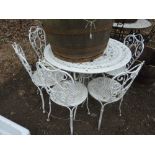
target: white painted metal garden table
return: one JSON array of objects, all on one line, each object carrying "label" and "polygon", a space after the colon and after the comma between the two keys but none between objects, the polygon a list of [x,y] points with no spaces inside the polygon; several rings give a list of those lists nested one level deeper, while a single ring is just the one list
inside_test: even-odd
[{"label": "white painted metal garden table", "polygon": [[142,19],[138,19],[136,22],[132,23],[123,23],[125,24],[118,23],[114,23],[113,26],[114,27],[122,28],[122,24],[123,26],[123,28],[127,29],[142,29],[150,27],[152,25],[151,22],[147,21],[149,20]]},{"label": "white painted metal garden table", "polygon": [[45,60],[49,62],[52,65],[63,70],[64,70],[75,73],[94,74],[100,73],[104,73],[118,69],[124,66],[130,61],[131,57],[131,52],[129,48],[122,43],[118,41],[110,38],[106,49],[103,55],[90,62],[76,63],[68,62],[60,59],[54,56],[53,52],[52,52],[50,44],[47,45],[45,49],[44,54]]}]

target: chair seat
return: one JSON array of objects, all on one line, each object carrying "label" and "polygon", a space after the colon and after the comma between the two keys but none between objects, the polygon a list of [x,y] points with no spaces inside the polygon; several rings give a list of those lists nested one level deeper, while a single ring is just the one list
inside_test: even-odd
[{"label": "chair seat", "polygon": [[127,70],[126,66],[124,66],[120,68],[106,73],[113,76],[115,76],[123,72],[126,72]]},{"label": "chair seat", "polygon": [[74,84],[69,80],[65,81],[59,83],[62,85],[55,85],[52,89],[54,93],[51,93],[50,97],[52,101],[59,105],[63,106],[68,107],[78,106],[80,104],[84,101],[85,101],[88,95],[88,91],[84,84],[83,84],[79,82],[75,81],[75,84]]},{"label": "chair seat", "polygon": [[[38,71],[34,71],[34,72],[32,76],[33,82],[38,86],[44,87],[44,85],[41,78],[41,75],[39,75]],[[49,72],[46,77],[46,81],[48,86],[52,86],[56,84],[56,83],[53,79],[53,77],[52,79],[53,73],[50,74]],[[62,74],[58,77],[61,78],[60,81],[62,80],[64,75]]]},{"label": "chair seat", "polygon": [[[99,101],[104,102],[112,102],[110,103],[118,101],[120,98],[121,97],[116,98],[118,97],[111,97],[111,91],[110,84],[112,80],[110,78],[106,77],[98,77],[100,78],[96,78],[89,82],[88,87],[88,91],[92,97]],[[116,81],[114,81],[118,84],[117,85],[121,87],[121,84]]]}]

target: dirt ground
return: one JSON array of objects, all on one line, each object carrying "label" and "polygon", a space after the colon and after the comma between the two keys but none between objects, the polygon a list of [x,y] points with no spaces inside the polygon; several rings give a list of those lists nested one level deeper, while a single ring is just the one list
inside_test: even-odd
[{"label": "dirt ground", "polygon": [[[59,135],[70,134],[69,125],[69,112],[68,110],[53,103],[52,106],[52,117],[50,122],[46,121],[48,109],[48,96],[45,91],[44,93],[47,113],[43,114],[41,108],[41,100],[39,94],[37,94],[37,89],[31,80],[27,73],[22,66],[18,61],[17,57],[13,56],[13,60],[4,56],[8,54],[7,52],[12,50],[11,46],[9,45],[9,41],[15,40],[17,38],[13,38],[6,40],[4,36],[1,42],[0,47],[0,78],[5,78],[1,76],[4,75],[4,71],[6,71],[5,76],[7,80],[3,80],[0,84],[0,114],[29,129],[31,134],[38,135]],[[122,117],[119,116],[118,103],[110,104],[105,107],[105,111],[103,116],[102,127],[100,132],[97,131],[97,126],[100,109],[100,104],[96,101],[93,98],[89,97],[89,106],[91,111],[91,115],[87,114],[86,106],[78,108],[77,112],[77,116],[74,125],[74,135],[96,135],[100,134],[109,135],[151,135],[155,134],[155,80],[150,82],[150,79],[143,79],[137,78],[125,96],[122,106]],[[30,46],[24,40],[25,34],[19,40],[25,47],[25,49]],[[2,67],[3,61],[4,63],[6,59],[11,61],[11,66],[7,72],[8,65]],[[29,47],[28,53],[32,50]],[[16,70],[16,74],[13,74],[15,70]],[[29,23],[27,27],[31,25]]]},{"label": "dirt ground", "polygon": [[[105,112],[103,116],[102,129],[99,133],[97,130],[97,123],[99,115],[100,105],[95,100],[90,97],[89,100],[89,104],[91,112],[91,116],[87,115],[87,111],[85,105],[82,109],[82,107],[78,107],[76,120],[74,123],[74,134],[83,134],[81,135],[90,134],[122,135],[137,134],[155,134],[155,82],[153,85],[143,84],[143,82],[138,80],[139,81],[135,81],[133,85],[124,98],[122,106],[122,115],[120,118],[118,108],[118,103],[110,104],[105,108]],[[53,102],[52,109],[52,115],[54,115],[50,122],[46,122],[47,114],[42,114],[40,97],[37,93],[36,88],[31,81],[27,73],[22,69],[13,79],[9,81],[4,85],[0,87],[0,114],[16,122],[29,129],[32,134],[55,134],[69,134],[69,120],[62,120],[64,119],[68,119],[69,113],[66,109],[56,105]],[[46,109],[48,112],[48,97],[44,91],[46,105]]]}]

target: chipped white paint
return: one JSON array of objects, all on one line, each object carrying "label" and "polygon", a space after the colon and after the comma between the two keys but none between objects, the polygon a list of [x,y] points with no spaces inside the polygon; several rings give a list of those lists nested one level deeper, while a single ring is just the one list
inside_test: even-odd
[{"label": "chipped white paint", "polygon": [[68,62],[55,57],[52,51],[50,44],[49,44],[45,47],[44,56],[45,60],[46,60],[52,65],[56,67],[67,71],[79,73],[89,74],[93,74],[106,72],[114,70],[120,68],[124,66],[130,61],[131,57],[131,52],[129,48],[122,43],[118,41],[110,38],[106,49],[103,55],[93,61],[89,62],[77,63]]}]

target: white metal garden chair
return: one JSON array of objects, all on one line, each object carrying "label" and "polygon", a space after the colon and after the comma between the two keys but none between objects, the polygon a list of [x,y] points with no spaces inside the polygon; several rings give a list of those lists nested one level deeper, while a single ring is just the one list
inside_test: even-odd
[{"label": "white metal garden chair", "polygon": [[98,101],[101,105],[100,115],[98,125],[98,130],[100,130],[101,126],[102,119],[103,113],[105,106],[111,103],[113,103],[120,100],[119,108],[120,114],[121,117],[121,106],[123,99],[124,96],[138,74],[140,70],[144,63],[144,62],[141,63],[133,67],[129,70],[125,72],[123,72],[113,77],[112,79],[108,77],[99,77],[89,82],[88,87],[88,91],[90,95]]},{"label": "white metal garden chair", "polygon": [[[43,88],[45,87],[43,82],[42,81],[38,71],[36,70],[37,71],[32,71],[31,67],[28,62],[27,60],[24,52],[20,45],[14,42],[12,45],[14,49],[16,54],[25,68],[32,80],[32,81],[37,87],[39,91],[41,97],[42,103],[43,114],[44,112],[45,114],[45,106],[44,99],[42,91]],[[46,74],[47,82],[48,86],[52,86],[56,84],[55,81],[52,80],[51,76],[53,76],[52,74],[48,74],[48,72],[47,72],[43,74]],[[62,79],[60,78],[64,75],[59,75],[58,79],[56,80],[58,81]],[[51,68],[55,68],[53,67],[51,66]]]},{"label": "white metal garden chair", "polygon": [[[50,66],[52,65],[48,63],[44,58],[44,50],[46,50],[46,48],[50,45],[47,45],[46,33],[45,32],[43,28],[39,26],[31,26],[29,30],[29,41],[37,56],[38,57],[38,61],[40,61],[40,60],[45,62],[47,66],[48,65]],[[50,73],[48,73],[48,77],[54,76]],[[59,76],[61,76],[61,77],[57,79],[62,79],[60,78],[64,76],[63,74]],[[51,67],[54,68],[54,66]]]},{"label": "white metal garden chair", "polygon": [[[46,35],[45,31],[44,30],[44,29],[39,26],[31,26],[29,30],[29,39],[30,43],[36,54],[38,58],[38,61],[40,61],[40,60],[45,62],[47,66],[48,65],[53,67],[51,68],[57,68],[53,66],[47,62],[44,58],[44,50],[48,49],[48,46],[50,46],[50,44],[47,44]],[[61,76],[63,76],[62,74]]]},{"label": "white metal garden chair", "polygon": [[[36,54],[38,58],[38,61],[41,60],[47,61],[44,59],[44,53],[43,55],[45,48],[46,50],[47,43],[46,38],[46,34],[43,28],[42,28],[38,26],[32,26],[31,28],[30,26],[29,33],[29,39],[30,43]],[[74,80],[76,80],[82,82],[84,84],[88,83],[92,76],[92,73],[91,75],[85,74],[79,74],[77,75],[76,73],[76,78],[74,75]],[[90,114],[88,105],[88,101],[87,99],[87,104],[86,104],[87,106],[88,114]],[[45,62],[47,63],[49,62]]]},{"label": "white metal garden chair", "polygon": [[131,60],[129,62],[126,66],[122,67],[119,69],[108,72],[106,73],[113,76],[114,76],[122,72],[124,72],[129,69],[140,56],[142,53],[144,49],[144,40],[141,34],[131,34],[127,36],[126,36],[124,40],[124,44],[131,50],[132,56]]},{"label": "white metal garden chair", "polygon": [[[37,64],[37,68],[38,72],[40,69],[40,74],[42,74],[42,79],[45,84],[45,88],[50,97],[49,104],[49,110],[47,122],[48,121],[50,120],[51,108],[51,101],[52,101],[58,105],[65,107],[70,111],[70,130],[72,135],[73,133],[73,121],[75,118],[76,112],[78,105],[82,104],[87,98],[88,95],[88,91],[84,84],[74,80],[72,76],[68,73],[59,69],[52,69],[44,66],[44,65],[42,62],[38,62]],[[47,85],[47,79],[45,74],[44,73],[47,72],[51,72],[55,75],[51,78],[58,84],[52,87],[49,87],[49,85]],[[60,73],[64,74],[64,76],[61,82],[57,82],[57,78]]]}]

